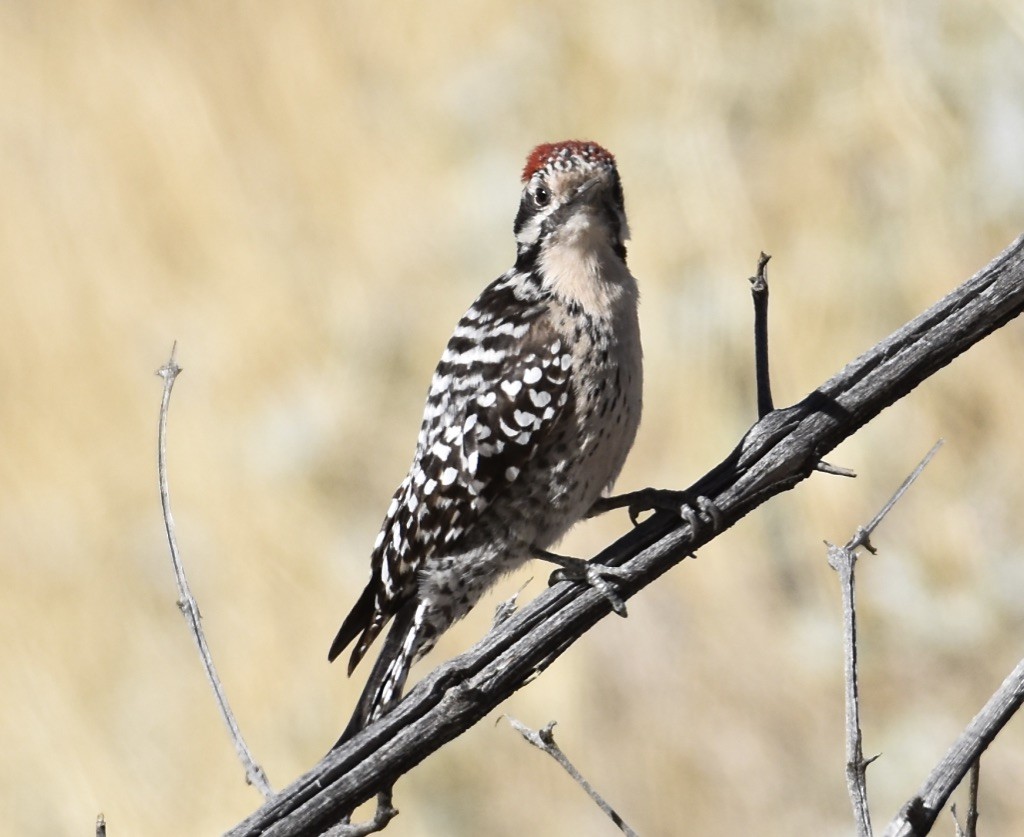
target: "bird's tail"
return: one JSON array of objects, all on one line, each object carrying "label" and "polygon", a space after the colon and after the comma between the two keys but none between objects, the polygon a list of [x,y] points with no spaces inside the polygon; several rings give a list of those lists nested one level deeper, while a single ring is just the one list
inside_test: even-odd
[{"label": "bird's tail", "polygon": [[414,597],[397,612],[350,721],[334,747],[338,747],[393,706],[401,697],[410,668],[422,644],[422,632],[426,606]]}]

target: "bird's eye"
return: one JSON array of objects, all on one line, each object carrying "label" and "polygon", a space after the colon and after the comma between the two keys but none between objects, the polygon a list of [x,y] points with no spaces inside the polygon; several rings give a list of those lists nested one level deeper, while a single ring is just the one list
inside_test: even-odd
[{"label": "bird's eye", "polygon": [[550,202],[551,194],[547,187],[542,185],[538,185],[534,192],[533,196],[535,204],[539,207],[545,206]]}]

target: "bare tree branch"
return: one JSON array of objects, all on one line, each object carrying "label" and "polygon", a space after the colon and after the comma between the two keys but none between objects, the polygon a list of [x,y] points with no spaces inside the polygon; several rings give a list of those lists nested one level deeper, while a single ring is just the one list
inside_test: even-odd
[{"label": "bare tree branch", "polygon": [[247,782],[257,788],[265,798],[272,797],[273,791],[262,768],[256,763],[243,738],[216,671],[201,623],[201,615],[197,604],[191,593],[180,556],[177,543],[174,523],[170,507],[166,462],[166,441],[167,419],[172,388],[181,369],[175,359],[176,342],[172,347],[170,358],[157,372],[164,382],[158,429],[158,469],[159,489],[164,522],[173,566],[179,592],[178,606],[187,622],[201,657],[205,672],[215,695],[219,709],[231,735],[237,754],[245,769]]},{"label": "bare tree branch", "polygon": [[973,764],[1024,702],[1024,659],[1022,659],[989,700],[961,734],[915,795],[903,807],[900,812],[890,823],[885,832],[885,837],[911,837],[927,834],[945,803]]},{"label": "bare tree branch", "polygon": [[863,756],[858,684],[855,591],[855,566],[858,559],[857,549],[863,547],[875,554],[870,538],[875,529],[927,466],[942,444],[941,439],[932,448],[911,474],[866,527],[859,527],[853,538],[842,548],[826,542],[829,565],[839,574],[842,597],[844,632],[844,668],[846,723],[846,773],[848,790],[854,814],[858,837],[871,837],[872,831],[867,795],[866,769],[877,756],[867,759]]},{"label": "bare tree branch", "polygon": [[553,736],[553,728],[556,722],[552,721],[540,730],[533,730],[513,717],[506,715],[507,720],[528,742],[549,755],[576,781],[598,806],[627,837],[637,837],[636,833],[579,772],[555,742]]},{"label": "bare tree branch", "polygon": [[[694,537],[689,524],[666,512],[657,512],[594,559],[628,569],[616,586],[623,599],[628,599],[769,498],[791,488],[811,474],[821,458],[886,408],[963,352],[1024,311],[1024,235],[991,264],[924,313],[897,330],[792,407],[771,412],[750,429],[734,452],[690,489],[694,496],[707,496],[721,512],[722,531],[704,527]],[[435,669],[393,710],[336,750],[231,831],[230,835],[315,835],[336,822],[340,816],[394,781],[448,741],[462,733],[544,669],[611,610],[607,599],[596,591],[570,582],[556,584],[491,632],[471,650]]]}]

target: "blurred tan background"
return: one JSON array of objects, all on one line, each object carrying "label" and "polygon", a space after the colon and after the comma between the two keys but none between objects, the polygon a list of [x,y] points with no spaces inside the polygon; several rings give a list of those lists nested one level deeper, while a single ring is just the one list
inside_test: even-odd
[{"label": "blurred tan background", "polygon": [[[984,265],[1024,229],[1024,11],[1013,0],[838,3],[781,2],[416,3],[4,3],[0,8],[0,680],[0,811],[12,835],[87,834],[102,810],[114,836],[218,834],[260,804],[236,763],[179,611],[159,515],[154,464],[160,367],[176,338],[182,367],[170,415],[170,481],[181,546],[217,663],[249,742],[277,788],[312,766],[339,733],[366,674],[326,664],[327,645],[364,582],[376,528],[411,455],[429,375],[454,323],[479,290],[511,264],[519,169],[532,144],[571,137],[597,139],[618,154],[634,234],[630,262],[640,280],[648,375],[645,423],[619,488],[685,486],[723,457],[754,418],[748,277],[762,248],[772,254],[772,348],[777,402],[789,404]],[[557,718],[559,743],[640,834],[851,834],[844,782],[839,598],[821,540],[846,541],[941,435],[947,446],[874,540],[882,553],[860,567],[865,751],[885,753],[869,772],[876,821],[886,822],[1024,652],[1024,324],[1013,323],[887,412],[829,458],[860,473],[856,481],[818,476],[762,509],[630,603],[629,620],[608,619],[504,708],[533,727]],[[503,723],[484,722],[398,783],[392,835],[615,834],[568,777]],[[981,807],[986,834],[1024,833],[1024,720],[1015,719],[984,760]],[[509,580],[426,661],[432,666],[486,632],[495,604],[532,576],[528,596],[541,590],[547,566]],[[621,513],[579,528],[563,550],[587,556],[628,527]]]}]

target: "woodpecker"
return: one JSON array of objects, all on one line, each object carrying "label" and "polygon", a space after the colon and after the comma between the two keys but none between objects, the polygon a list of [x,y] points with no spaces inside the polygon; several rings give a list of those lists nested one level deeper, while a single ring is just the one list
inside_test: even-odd
[{"label": "woodpecker", "polygon": [[[394,495],[373,548],[369,582],[344,621],[328,653],[331,662],[354,641],[347,671],[350,675],[387,623],[393,624],[340,744],[386,711],[400,698],[411,664],[430,650],[447,627],[465,615],[496,580],[536,556],[572,567],[586,563],[557,556],[547,550],[592,509],[618,477],[637,432],[642,408],[642,353],[637,311],[639,288],[626,263],[627,222],[621,183],[614,156],[595,142],[573,140],[537,146],[529,156],[522,173],[523,191],[514,226],[517,251],[515,266],[484,289],[458,323],[433,374],[411,468]],[[600,573],[588,566],[580,576],[601,587]]]}]

